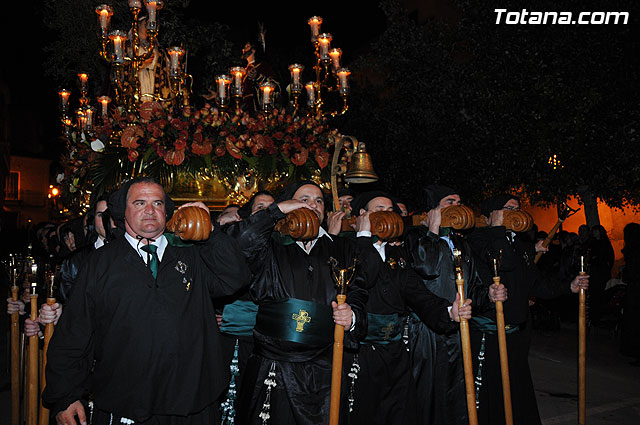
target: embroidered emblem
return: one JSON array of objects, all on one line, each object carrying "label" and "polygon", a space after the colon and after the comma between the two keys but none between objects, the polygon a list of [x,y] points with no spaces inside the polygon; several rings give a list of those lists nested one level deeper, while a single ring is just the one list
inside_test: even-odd
[{"label": "embroidered emblem", "polygon": [[396,260],[390,257],[386,260],[386,262],[390,267],[393,271],[395,269],[397,264]]},{"label": "embroidered emblem", "polygon": [[392,331],[393,333],[394,327],[393,322],[389,322],[386,326],[382,327],[381,329],[383,333],[383,339],[386,340],[390,340],[391,336]]},{"label": "embroidered emblem", "polygon": [[291,318],[297,322],[296,331],[297,332],[303,332],[303,328],[305,323],[309,323],[311,321],[311,317],[310,317],[308,312],[305,310],[300,309],[298,313],[293,313]]},{"label": "embroidered emblem", "polygon": [[181,261],[178,261],[175,267],[175,268],[179,273],[184,274],[185,274],[188,267],[186,264]]},{"label": "embroidered emblem", "polygon": [[186,290],[188,292],[190,290],[191,282],[186,279],[188,278],[184,277],[183,278],[183,284],[185,284]]}]

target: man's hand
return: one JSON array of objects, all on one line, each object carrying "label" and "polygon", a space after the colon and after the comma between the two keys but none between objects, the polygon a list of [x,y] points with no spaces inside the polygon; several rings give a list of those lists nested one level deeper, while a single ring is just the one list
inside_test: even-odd
[{"label": "man's hand", "polygon": [[427,216],[427,220],[429,231],[437,235],[438,235],[442,219],[441,209],[443,209],[439,206],[432,209],[428,212]]},{"label": "man's hand", "polygon": [[58,303],[51,304],[53,305],[43,304],[39,313],[38,320],[40,323],[45,324],[54,323],[52,324],[57,325],[59,319],[62,313],[62,306]]},{"label": "man's hand", "polygon": [[25,321],[24,328],[24,332],[26,337],[29,337],[37,335],[38,336],[42,336],[42,333],[39,326],[38,321],[33,321],[29,318],[28,317]]},{"label": "man's hand", "polygon": [[192,202],[186,203],[177,208],[179,209],[184,208],[190,206],[195,206],[199,207],[210,213],[210,211],[208,207],[202,202],[196,201],[198,202]]},{"label": "man's hand", "polygon": [[81,425],[85,425],[87,424],[85,412],[82,403],[78,400],[68,406],[66,410],[59,412],[56,416],[56,421],[58,425],[77,425],[75,418],[76,415]]},{"label": "man's hand", "polygon": [[369,211],[365,211],[356,218],[356,229],[355,227],[356,232],[366,231],[371,232],[371,228],[370,217],[371,212]]},{"label": "man's hand", "polygon": [[488,218],[488,224],[490,227],[494,227],[503,226],[504,224],[504,211],[503,209],[499,209],[497,210],[493,210],[490,214]]},{"label": "man's hand", "polygon": [[579,275],[575,277],[570,286],[572,293],[577,293],[581,290],[579,289],[583,289],[587,290],[589,285],[589,275],[584,274],[586,275]]},{"label": "man's hand", "polygon": [[333,315],[334,322],[339,325],[342,325],[345,329],[349,330],[352,325],[353,313],[351,308],[349,304],[345,303],[338,305],[336,301],[332,301]]},{"label": "man's hand", "polygon": [[501,301],[503,302],[507,300],[507,289],[504,285],[500,285],[493,283],[489,288],[489,293],[488,295],[491,302]]},{"label": "man's hand", "polygon": [[549,248],[543,246],[544,240],[539,240],[535,245],[535,251],[536,253],[541,252],[548,252],[549,250]]},{"label": "man's hand", "polygon": [[23,301],[19,300],[14,301],[12,298],[7,298],[7,314],[12,315],[12,314],[19,313],[19,315],[24,315],[25,313],[25,305]]},{"label": "man's hand", "polygon": [[216,319],[218,327],[220,327],[222,322],[222,314],[216,314]]},{"label": "man's hand", "polygon": [[283,214],[287,214],[292,211],[302,208],[307,208],[311,209],[311,207],[303,201],[291,199],[291,200],[282,201],[276,204]]},{"label": "man's hand", "polygon": [[460,295],[456,293],[456,298],[449,313],[451,319],[459,323],[461,318],[468,320],[470,320],[472,316],[471,299],[467,299],[464,304],[460,307]]},{"label": "man's hand", "polygon": [[344,211],[334,211],[327,214],[327,221],[328,233],[332,235],[338,235],[342,228],[342,220],[346,214]]}]

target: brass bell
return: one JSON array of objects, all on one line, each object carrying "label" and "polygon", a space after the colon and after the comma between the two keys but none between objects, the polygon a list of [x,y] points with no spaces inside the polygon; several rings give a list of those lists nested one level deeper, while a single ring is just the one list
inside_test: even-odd
[{"label": "brass bell", "polygon": [[351,157],[351,159],[348,170],[345,174],[345,181],[351,183],[371,183],[378,180],[378,176],[373,169],[371,157],[366,151],[365,144],[361,142],[357,146],[356,150]]}]

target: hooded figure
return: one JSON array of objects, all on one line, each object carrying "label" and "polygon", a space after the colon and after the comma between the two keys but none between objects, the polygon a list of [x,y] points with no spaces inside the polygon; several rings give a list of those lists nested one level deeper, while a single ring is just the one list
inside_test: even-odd
[{"label": "hooded figure", "polygon": [[[440,424],[463,425],[468,423],[465,393],[464,372],[461,355],[460,336],[459,331],[447,334],[434,330],[412,313],[408,318],[412,368],[413,376],[416,382],[419,399],[424,401],[419,405],[419,424]],[[434,293],[450,302],[454,302],[457,292],[453,249],[461,251],[465,283],[464,289],[466,297],[472,299],[474,315],[486,308],[488,303],[488,286],[480,280],[471,250],[464,238],[449,228],[430,229],[429,226],[421,225],[410,229],[405,238],[405,246],[409,252],[410,264],[421,278],[424,286]],[[445,199],[458,194],[456,190],[446,186],[433,184],[425,188],[426,201],[425,210],[430,211],[437,209]]]},{"label": "hooded figure", "polygon": [[[512,200],[508,207],[519,208],[519,197],[509,194],[500,194],[486,199],[481,205],[481,213],[490,220],[488,227],[476,227],[468,236],[469,243],[477,260],[478,271],[483,281],[491,283],[494,273],[488,262],[493,258],[499,259],[498,270],[501,287],[508,289],[508,298],[503,303],[503,308],[507,342],[513,418],[513,423],[525,425],[537,425],[541,423],[528,362],[531,324],[529,301],[530,297],[550,299],[571,291],[578,291],[581,282],[588,284],[588,276],[577,278],[569,285],[563,283],[557,275],[543,274],[534,262],[535,252],[534,243],[526,238],[514,237],[512,232],[499,223],[499,215],[491,215],[495,211],[502,210]],[[495,309],[487,309],[476,314],[470,322],[471,345],[474,363],[479,425],[497,425],[505,423]]]},{"label": "hooded figure", "polygon": [[175,204],[171,198],[167,195],[162,186],[156,179],[149,177],[139,177],[128,181],[110,195],[108,199],[108,208],[116,227],[114,231],[118,236],[122,236],[126,230],[125,227],[125,215],[129,190],[131,186],[137,183],[151,183],[159,185],[164,193],[165,203],[166,221],[168,221],[172,216],[175,209]]},{"label": "hooded figure", "polygon": [[340,268],[353,266],[357,246],[346,238],[330,237],[322,227],[317,238],[311,241],[298,241],[278,235],[271,236],[275,223],[286,216],[285,212],[301,207],[303,201],[320,216],[324,217],[324,197],[321,188],[313,182],[303,181],[286,186],[276,197],[277,201],[264,210],[253,215],[244,231],[263,243],[264,249],[249,261],[256,276],[249,292],[258,309],[254,331],[254,352],[248,361],[236,411],[236,424],[263,424],[263,417],[270,417],[270,423],[306,425],[324,424],[328,421],[334,320],[343,320],[348,314],[350,326],[345,326],[345,347],[355,348],[366,331],[366,314],[364,310],[367,295],[356,275],[347,289],[347,301],[338,309],[335,301],[337,293],[333,278],[332,264]]},{"label": "hooded figure", "polygon": [[122,234],[89,255],[78,273],[71,296],[59,321],[49,347],[43,402],[61,422],[71,423],[84,412],[83,399],[90,393],[93,401],[92,422],[96,425],[115,423],[187,423],[193,425],[216,423],[220,408],[216,403],[225,391],[229,371],[222,362],[219,332],[211,299],[231,295],[250,283],[250,274],[238,243],[222,231],[214,229],[207,240],[196,244],[186,244],[164,235],[162,211],[169,218],[173,212],[173,203],[154,180],[142,178],[128,182],[110,197],[109,206]]}]

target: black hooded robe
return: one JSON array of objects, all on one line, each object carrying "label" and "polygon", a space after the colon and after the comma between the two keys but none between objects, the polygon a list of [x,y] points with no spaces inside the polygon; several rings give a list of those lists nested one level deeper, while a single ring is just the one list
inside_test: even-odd
[{"label": "black hooded robe", "polygon": [[417,418],[418,406],[425,402],[421,393],[417,393],[412,373],[410,353],[402,336],[404,329],[404,319],[410,307],[425,323],[442,333],[454,334],[460,325],[450,320],[448,308],[452,303],[435,295],[422,284],[422,280],[410,267],[407,253],[403,247],[386,244],[384,248],[385,252],[385,262],[373,246],[373,239],[359,236],[358,243],[362,240],[368,241],[367,248],[360,253],[369,295],[367,306],[368,320],[368,334],[357,354],[357,362],[360,367],[358,378],[354,381],[353,410],[350,415],[350,424],[385,425],[419,424]]},{"label": "black hooded robe", "polygon": [[[313,425],[328,424],[329,416],[332,353],[334,324],[331,317],[323,321],[311,314],[311,323],[320,323],[330,334],[330,340],[318,343],[298,342],[274,334],[283,330],[287,323],[295,325],[291,314],[276,325],[272,322],[273,317],[268,314],[261,315],[262,309],[281,305],[288,300],[294,299],[330,307],[337,294],[329,263],[330,256],[335,258],[341,268],[352,266],[356,247],[350,240],[343,238],[320,236],[308,255],[293,239],[276,235],[269,237],[276,221],[284,217],[275,203],[268,208],[254,215],[256,222],[246,230],[256,238],[263,238],[266,247],[252,259],[252,269],[261,269],[249,292],[252,298],[260,307],[254,330],[254,351],[248,361],[243,379],[242,391],[239,395],[236,420],[239,425],[263,424],[261,415],[269,414],[269,423],[280,424]],[[366,331],[366,316],[364,308],[368,294],[356,278],[349,287],[346,300],[357,317],[353,331],[345,330],[345,347],[354,347]],[[272,388],[265,381],[276,383]],[[271,371],[273,380],[268,379]]]},{"label": "black hooded robe", "polygon": [[[414,315],[409,315],[409,336],[413,373],[421,403],[419,409],[419,423],[427,425],[466,425],[468,422],[463,362],[459,329],[454,333],[445,334],[432,327]],[[454,259],[451,249],[446,241],[431,232],[424,226],[411,228],[405,239],[405,245],[410,255],[410,264],[422,279],[424,285],[435,294],[453,303],[457,293]],[[472,299],[472,307],[474,316],[489,307],[488,292],[488,285],[480,280],[470,248],[461,236],[451,232],[450,238],[455,247],[463,252],[463,275],[465,279],[465,296]]]},{"label": "black hooded robe", "polygon": [[[478,258],[487,258],[488,254],[502,249],[502,260],[499,272],[501,283],[508,289],[508,299],[503,303],[507,342],[513,418],[515,424],[528,425],[537,425],[541,424],[528,361],[531,322],[530,317],[529,298],[533,296],[545,299],[550,299],[569,292],[568,285],[564,285],[559,281],[543,275],[534,262],[535,252],[534,245],[515,238],[511,242],[504,225],[495,227],[477,228],[469,235],[469,242]],[[476,380],[481,383],[477,389],[479,407],[478,412],[479,425],[499,425],[505,423],[498,341],[495,325],[495,310],[490,310],[470,322],[472,350]],[[492,280],[492,275],[487,264],[479,269],[483,280]],[[478,370],[480,352],[484,358],[480,372]]]}]

